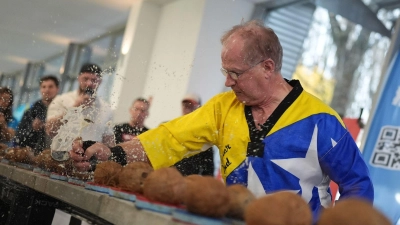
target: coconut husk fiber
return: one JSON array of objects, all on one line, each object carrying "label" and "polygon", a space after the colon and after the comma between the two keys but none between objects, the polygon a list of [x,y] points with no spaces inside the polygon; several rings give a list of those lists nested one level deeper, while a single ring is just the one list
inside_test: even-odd
[{"label": "coconut husk fiber", "polygon": [[155,172],[150,173],[148,177],[144,180],[143,190],[144,196],[150,200],[163,202],[170,204],[181,204],[183,200],[182,194],[186,186],[185,180],[180,172],[174,167],[168,168],[163,168],[153,171]]},{"label": "coconut husk fiber", "polygon": [[98,164],[94,172],[94,183],[101,185],[116,187],[118,186],[118,176],[122,169],[121,165],[113,161],[106,161]]},{"label": "coconut husk fiber", "polygon": [[73,163],[72,159],[71,159],[64,161],[58,161],[54,160],[51,156],[51,150],[49,149],[45,149],[36,156],[33,160],[33,164],[46,171],[55,173],[61,175],[68,176],[72,174],[73,168]]},{"label": "coconut husk fiber", "polygon": [[14,148],[14,161],[16,162],[28,164],[31,164],[34,157],[34,154],[31,148],[27,147],[24,147],[20,148]]},{"label": "coconut husk fiber", "polygon": [[227,213],[229,209],[229,194],[225,185],[225,184],[211,176],[193,176],[186,184],[185,198],[185,202],[188,211],[197,214],[210,217],[224,217]]},{"label": "coconut husk fiber", "polygon": [[14,147],[16,148],[9,148],[4,156],[5,159],[15,162],[23,163],[28,164],[32,163],[32,161],[34,157],[33,150],[32,152],[30,148],[26,148],[24,147],[22,148],[18,147]]},{"label": "coconut husk fiber", "polygon": [[6,159],[10,161],[15,161],[15,155],[16,149],[14,148],[9,148],[5,154],[4,157],[4,159]]},{"label": "coconut husk fiber", "polygon": [[244,220],[245,209],[247,208],[248,204],[256,199],[256,198],[252,192],[244,186],[240,184],[234,184],[227,187],[227,190],[229,194],[230,198],[229,206],[229,210],[227,214],[227,217],[236,218],[234,219]]},{"label": "coconut husk fiber", "polygon": [[266,225],[312,225],[312,213],[310,208],[308,204],[298,195],[294,193],[286,191],[279,191],[265,196],[264,196],[253,201],[248,205],[245,211],[245,221],[247,225],[257,225],[261,224]]},{"label": "coconut husk fiber", "polygon": [[70,176],[72,173],[74,166],[73,168],[73,163],[72,159],[69,159],[65,161],[57,161],[52,158],[51,159],[48,163],[47,161],[47,167],[48,167],[50,172],[54,172],[54,173],[66,176]]},{"label": "coconut husk fiber", "polygon": [[41,152],[34,158],[33,163],[40,168],[44,170],[49,170],[49,168],[47,166],[46,162],[51,161],[51,151],[50,149],[46,149]]},{"label": "coconut husk fiber", "polygon": [[8,146],[2,143],[0,143],[0,156],[4,156],[6,154],[6,150],[8,147]]},{"label": "coconut husk fiber", "polygon": [[150,173],[153,172],[153,168],[148,163],[140,162],[132,162],[123,167],[118,177],[119,184],[118,185],[121,189],[132,192],[134,192],[142,194],[143,192],[143,185],[145,180]]},{"label": "coconut husk fiber", "polygon": [[372,204],[364,199],[358,198],[350,198],[337,201],[334,207],[325,209],[321,213],[321,215],[317,224],[320,225],[335,225],[339,224],[352,225],[391,225],[392,223],[381,212],[374,208]]}]

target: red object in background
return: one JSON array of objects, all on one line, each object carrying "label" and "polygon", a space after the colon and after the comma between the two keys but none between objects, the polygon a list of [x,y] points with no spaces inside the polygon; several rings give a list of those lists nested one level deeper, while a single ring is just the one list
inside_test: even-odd
[{"label": "red object in background", "polygon": [[[360,123],[360,119],[358,118],[342,118],[342,119],[351,135],[356,142],[356,140],[361,130]],[[338,186],[335,182],[331,181],[330,186],[332,197],[332,205],[333,205],[336,198],[336,196],[338,192]]]},{"label": "red object in background", "polygon": [[351,135],[352,135],[353,139],[356,140],[359,134],[361,127],[360,129],[359,119],[357,118],[344,118],[342,119]]}]

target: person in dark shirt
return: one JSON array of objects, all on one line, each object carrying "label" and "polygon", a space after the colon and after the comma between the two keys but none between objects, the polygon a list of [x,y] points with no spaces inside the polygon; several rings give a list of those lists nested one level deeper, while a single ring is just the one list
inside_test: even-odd
[{"label": "person in dark shirt", "polygon": [[148,130],[148,128],[144,126],[144,120],[148,117],[149,113],[150,102],[143,98],[137,98],[133,103],[129,111],[131,117],[129,122],[116,125],[114,128],[114,132],[116,143],[117,144],[130,140],[134,137]]},{"label": "person in dark shirt", "polygon": [[12,90],[7,87],[0,87],[0,142],[7,145],[8,146],[13,146],[13,144],[12,140],[15,134],[15,130],[18,124],[18,122],[13,115],[13,109],[12,111],[13,103],[13,94]]},{"label": "person in dark shirt", "polygon": [[25,112],[19,125],[16,133],[15,142],[17,146],[25,147],[28,146],[34,149],[35,154],[36,153],[40,152],[45,148],[49,147],[46,142],[46,138],[45,129],[44,129],[47,111],[48,106],[54,98],[58,93],[59,89],[59,82],[57,78],[52,75],[41,77],[40,82],[40,91],[42,98],[33,104],[32,107]]},{"label": "person in dark shirt", "polygon": [[[203,175],[214,176],[214,169],[213,150],[214,149],[210,148],[209,149],[187,158],[185,158],[178,162],[174,165],[182,174],[182,175],[186,176],[194,174]],[[199,96],[195,94],[187,94],[182,100],[181,104],[182,108],[182,115],[188,114],[192,112],[201,106],[201,101]]]}]

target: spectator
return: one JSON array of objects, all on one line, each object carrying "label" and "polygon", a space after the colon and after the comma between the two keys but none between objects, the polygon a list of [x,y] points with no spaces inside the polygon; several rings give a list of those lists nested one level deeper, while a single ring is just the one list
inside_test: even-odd
[{"label": "spectator", "polygon": [[32,148],[36,154],[40,152],[44,149],[49,147],[49,141],[46,141],[45,125],[47,110],[49,105],[56,96],[59,90],[59,81],[56,77],[52,75],[48,75],[41,78],[39,83],[40,85],[40,91],[42,98],[34,103],[32,107],[25,112],[19,125],[16,134],[16,139],[15,141],[17,145],[23,147],[28,146]]},{"label": "spectator", "polygon": [[121,124],[115,126],[114,129],[115,139],[117,144],[127,141],[132,140],[132,138],[137,136],[142,133],[147,131],[149,129],[144,126],[144,120],[148,117],[149,113],[149,108],[150,104],[149,101],[143,98],[137,98],[133,103],[129,110],[130,116],[130,122]]},{"label": "spectator", "polygon": [[0,139],[1,143],[7,144],[8,146],[12,146],[12,141],[11,141],[15,134],[15,129],[17,128],[18,122],[13,116],[12,112],[13,102],[13,95],[12,90],[6,87],[0,87]]},{"label": "spectator", "polygon": [[182,100],[182,115],[186,115],[192,112],[201,106],[201,101],[199,96],[195,94],[191,93],[187,94],[186,94]]},{"label": "spectator", "polygon": [[83,107],[82,113],[87,120],[93,122],[82,129],[82,140],[91,140],[101,142],[109,146],[114,146],[115,142],[114,135],[111,124],[113,117],[112,112],[109,105],[97,96],[96,95],[98,87],[101,83],[102,77],[102,71],[99,65],[87,63],[82,66],[77,79],[79,83],[79,86],[77,90],[69,92],[56,96],[48,107],[46,127],[46,133],[52,138],[56,135],[61,125],[66,122],[63,118],[67,108],[78,107]]}]

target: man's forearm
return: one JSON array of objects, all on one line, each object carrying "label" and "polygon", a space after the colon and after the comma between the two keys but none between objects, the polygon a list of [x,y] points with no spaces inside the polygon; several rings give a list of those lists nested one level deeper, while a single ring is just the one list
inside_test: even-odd
[{"label": "man's forearm", "polygon": [[106,145],[110,147],[114,147],[115,145],[116,144],[114,135],[103,135],[102,142]]},{"label": "man's forearm", "polygon": [[133,139],[127,142],[120,143],[119,146],[121,146],[125,152],[126,153],[127,163],[139,161],[142,162],[150,163],[150,162],[144,150],[143,146],[138,138],[133,138]]},{"label": "man's forearm", "polygon": [[52,138],[56,136],[60,127],[64,124],[62,120],[63,116],[59,116],[59,117],[54,118],[47,121],[45,125],[45,129],[47,134],[48,135]]}]

